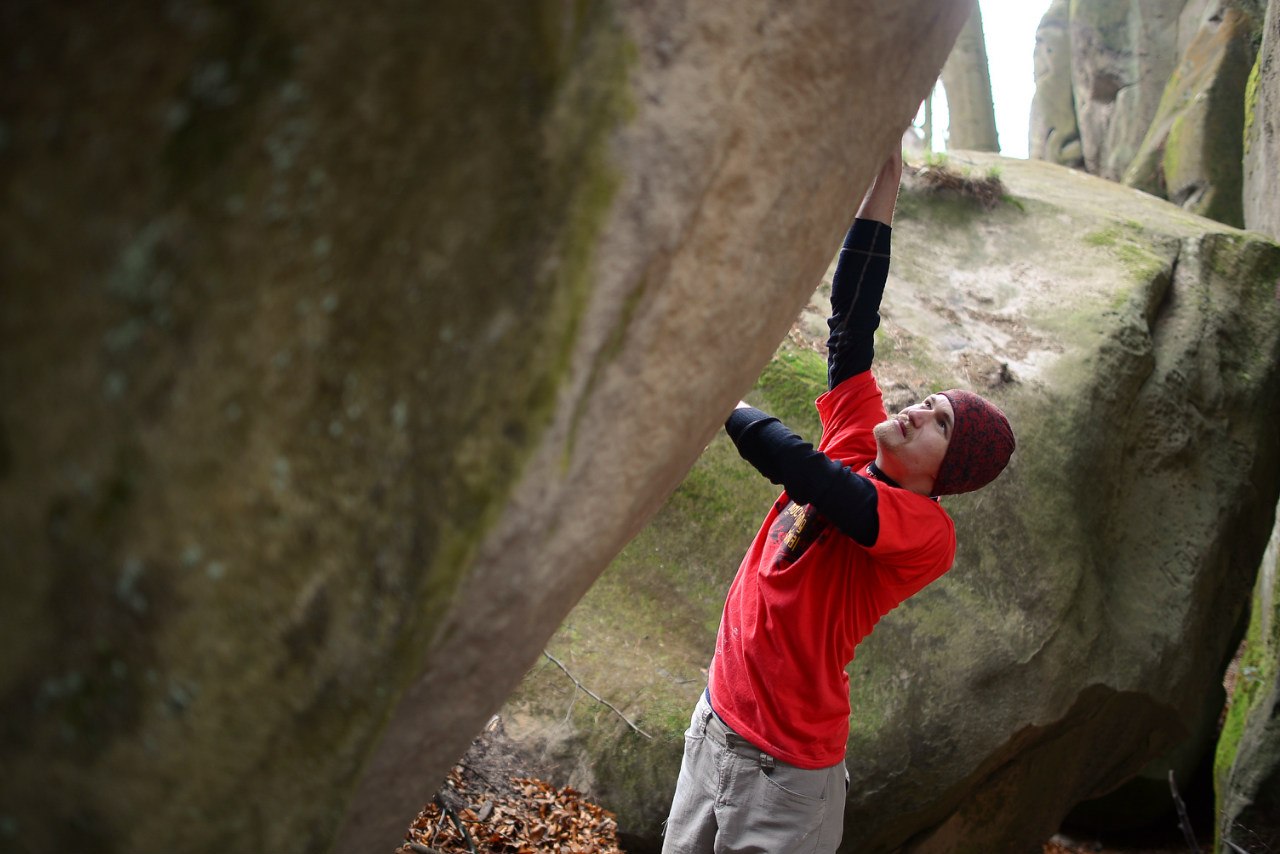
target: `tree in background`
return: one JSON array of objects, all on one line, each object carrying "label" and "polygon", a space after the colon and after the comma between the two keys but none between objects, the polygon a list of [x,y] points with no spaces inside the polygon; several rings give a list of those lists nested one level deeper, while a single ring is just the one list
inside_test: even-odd
[{"label": "tree in background", "polygon": [[946,95],[949,114],[949,131],[948,148],[995,152],[999,151],[987,54],[979,5],[975,1],[972,13],[958,37],[942,71],[941,78]]}]

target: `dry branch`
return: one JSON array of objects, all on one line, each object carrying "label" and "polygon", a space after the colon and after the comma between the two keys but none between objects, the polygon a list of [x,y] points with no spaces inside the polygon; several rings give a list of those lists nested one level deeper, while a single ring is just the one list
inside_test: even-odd
[{"label": "dry branch", "polygon": [[577,687],[599,702],[608,707],[632,729],[651,741],[653,737],[641,729],[612,704],[605,700],[585,686],[569,671],[565,665],[544,649],[544,656],[563,671],[573,682]]}]

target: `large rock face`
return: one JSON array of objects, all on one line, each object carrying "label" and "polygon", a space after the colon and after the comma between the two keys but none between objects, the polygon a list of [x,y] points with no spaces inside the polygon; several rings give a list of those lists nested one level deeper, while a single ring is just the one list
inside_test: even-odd
[{"label": "large rock face", "polygon": [[1029,157],[1066,166],[1081,167],[1084,162],[1079,125],[1076,115],[1072,83],[1070,16],[1070,0],[1052,0],[1037,29],[1034,53],[1034,70],[1036,86],[1029,121]]},{"label": "large rock face", "polygon": [[1259,0],[1065,0],[1051,4],[1038,31],[1036,60],[1037,90],[1030,114],[1031,156],[1066,165],[1083,165],[1086,170],[1169,199],[1193,212],[1238,226],[1243,223],[1240,206],[1242,178],[1241,142],[1246,116],[1244,105],[1248,70],[1253,62],[1266,4]]},{"label": "large rock face", "polygon": [[[852,726],[844,851],[1030,851],[1050,836],[1074,805],[1105,794],[1192,737],[1203,756],[1211,747],[1202,725],[1234,647],[1280,488],[1280,304],[1276,299],[1280,247],[1116,184],[1047,164],[974,156],[975,173],[999,166],[1013,199],[990,213],[962,200],[904,192],[895,226],[895,258],[878,345],[879,372],[892,408],[956,383],[990,394],[1009,412],[1020,439],[1013,465],[996,485],[975,495],[944,499],[957,524],[960,548],[953,572],[886,617],[859,650],[851,672]],[[683,725],[704,682],[722,602],[743,550],[776,493],[718,438],[668,504],[568,618],[550,648],[579,678],[655,737],[646,741],[548,664],[534,669],[505,714],[509,733],[619,813],[620,827],[641,846],[656,839],[675,782]],[[822,338],[820,321],[766,370],[753,398],[816,439],[811,400],[823,387],[823,360],[808,344]]]},{"label": "large rock face", "polygon": [[0,440],[0,509],[6,533],[0,566],[0,847],[43,851],[87,846],[106,851],[322,851],[367,851],[386,850],[599,571],[672,489],[780,339],[822,269],[857,196],[929,90],[972,4],[965,0],[702,4],[680,2],[212,3],[57,5],[17,0],[0,11],[4,79]]},{"label": "large rock face", "polygon": [[1243,226],[1242,191],[1243,133],[1245,109],[1244,94],[1253,59],[1253,22],[1239,9],[1229,8],[1202,27],[1167,84],[1156,115],[1137,154],[1125,172],[1124,183],[1165,198],[1193,212],[1237,226]]},{"label": "large rock face", "polygon": [[1244,649],[1236,669],[1233,701],[1223,728],[1215,763],[1215,784],[1218,792],[1217,833],[1220,849],[1227,840],[1248,851],[1273,849],[1280,844],[1280,659],[1280,527],[1276,528],[1264,558],[1252,601],[1251,618]]},{"label": "large rock face", "polygon": [[[1247,849],[1263,846],[1280,847],[1280,666],[1280,534],[1280,511],[1267,555],[1262,563],[1255,592],[1245,648],[1237,676],[1236,693],[1216,754],[1215,781],[1218,805],[1217,834],[1220,848],[1225,840]],[[1280,239],[1280,194],[1275,167],[1280,158],[1280,7],[1273,2],[1268,6],[1261,48],[1249,82],[1246,103],[1244,216],[1247,227]]]},{"label": "large rock face", "polygon": [[1205,6],[1203,0],[1085,0],[1071,4],[1070,15],[1073,89],[1086,167],[1092,173],[1118,180],[1138,150],[1160,102],[1166,83],[1187,43],[1184,32],[1188,28],[1186,18]]},{"label": "large rock face", "polygon": [[1246,227],[1280,238],[1280,174],[1275,167],[1280,161],[1280,3],[1270,2],[1266,11],[1261,47],[1246,87],[1244,149],[1244,215]]},{"label": "large rock face", "polygon": [[993,152],[998,152],[1000,147],[996,128],[988,60],[980,8],[976,4],[942,70],[941,78],[946,92],[949,118],[947,148]]}]

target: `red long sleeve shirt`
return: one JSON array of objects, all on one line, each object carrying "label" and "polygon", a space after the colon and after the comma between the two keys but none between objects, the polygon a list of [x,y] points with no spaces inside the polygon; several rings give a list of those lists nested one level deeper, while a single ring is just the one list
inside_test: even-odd
[{"label": "red long sleeve shirt", "polygon": [[870,371],[849,379],[817,400],[825,431],[819,450],[873,490],[879,529],[873,545],[863,546],[832,524],[814,504],[799,505],[784,492],[772,507],[743,560],[727,597],[709,675],[712,706],[729,727],[774,757],[802,768],[823,768],[842,762],[849,731],[849,682],[845,667],[853,660],[855,648],[885,614],[951,568],[956,547],[954,525],[940,505],[929,498],[860,474],[876,456],[871,428],[885,417],[880,391]]}]

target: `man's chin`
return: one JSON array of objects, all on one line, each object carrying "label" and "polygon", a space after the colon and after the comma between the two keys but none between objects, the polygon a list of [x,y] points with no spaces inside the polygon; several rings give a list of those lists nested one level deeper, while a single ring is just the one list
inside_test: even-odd
[{"label": "man's chin", "polygon": [[892,420],[888,420],[875,426],[872,431],[878,447],[891,446],[895,443],[895,439],[901,439],[901,431],[896,422]]}]

